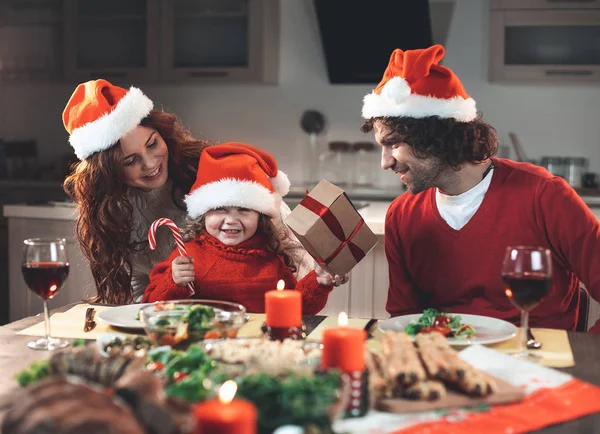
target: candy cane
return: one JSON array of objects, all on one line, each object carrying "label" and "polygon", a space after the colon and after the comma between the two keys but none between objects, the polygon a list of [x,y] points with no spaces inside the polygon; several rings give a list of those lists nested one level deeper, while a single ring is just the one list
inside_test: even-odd
[{"label": "candy cane", "polygon": [[[187,256],[187,251],[184,244],[183,239],[179,230],[176,224],[171,220],[167,218],[161,218],[154,221],[150,227],[148,233],[149,246],[151,250],[156,250],[156,231],[159,226],[168,226],[175,240],[179,254],[179,255],[183,256]],[[191,282],[187,284],[190,296],[195,294],[194,284],[195,283]]]}]

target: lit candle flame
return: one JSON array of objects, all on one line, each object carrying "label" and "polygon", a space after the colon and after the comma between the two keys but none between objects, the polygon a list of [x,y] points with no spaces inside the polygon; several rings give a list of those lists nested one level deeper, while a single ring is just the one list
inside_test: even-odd
[{"label": "lit candle flame", "polygon": [[348,315],[344,312],[340,312],[340,313],[338,316],[338,325],[341,326],[347,326],[348,324]]},{"label": "lit candle flame", "polygon": [[513,295],[512,291],[510,291],[512,290],[507,288],[505,291],[505,293],[508,297],[512,297]]},{"label": "lit candle flame", "polygon": [[283,290],[285,287],[285,283],[283,279],[280,279],[277,284],[276,288],[278,289],[276,290]]},{"label": "lit candle flame", "polygon": [[237,391],[237,386],[236,382],[232,380],[228,380],[220,387],[218,395],[221,403],[225,404],[229,404],[233,399]]}]

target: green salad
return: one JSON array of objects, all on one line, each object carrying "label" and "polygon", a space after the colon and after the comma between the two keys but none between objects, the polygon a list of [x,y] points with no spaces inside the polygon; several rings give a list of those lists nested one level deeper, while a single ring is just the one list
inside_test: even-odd
[{"label": "green salad", "polygon": [[429,308],[424,310],[420,318],[412,321],[405,327],[404,331],[408,334],[413,336],[419,333],[425,333],[438,332],[449,338],[467,338],[475,335],[475,328],[469,324],[463,324],[460,315],[453,315],[440,312],[433,308]]}]

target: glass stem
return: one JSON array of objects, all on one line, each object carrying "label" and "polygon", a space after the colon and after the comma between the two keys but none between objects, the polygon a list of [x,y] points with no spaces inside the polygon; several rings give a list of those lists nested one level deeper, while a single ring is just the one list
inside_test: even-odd
[{"label": "glass stem", "polygon": [[50,320],[48,308],[48,304],[47,300],[43,300],[44,319],[45,335],[47,341],[49,342],[50,338]]},{"label": "glass stem", "polygon": [[521,314],[521,336],[519,354],[522,357],[527,357],[528,353],[527,349],[528,333],[527,334],[528,328],[528,312],[522,309]]}]

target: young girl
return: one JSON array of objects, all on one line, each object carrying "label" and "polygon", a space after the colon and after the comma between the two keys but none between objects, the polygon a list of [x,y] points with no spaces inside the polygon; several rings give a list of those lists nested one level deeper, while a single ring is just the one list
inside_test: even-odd
[{"label": "young girl", "polygon": [[244,305],[249,312],[264,312],[264,292],[275,289],[279,279],[284,279],[286,289],[297,289],[303,293],[303,314],[316,314],[324,307],[333,285],[337,286],[344,281],[340,276],[333,277],[318,266],[298,282],[294,276],[294,260],[283,246],[290,243],[283,231],[277,231],[272,220],[280,214],[281,198],[289,191],[289,182],[286,175],[278,170],[274,158],[269,154],[252,146],[239,143],[229,143],[206,148],[200,157],[197,179],[190,192],[185,199],[188,215],[183,236],[189,257],[179,256],[175,250],[166,261],[157,265],[150,274],[150,283],[145,291],[143,302],[188,298],[187,284],[194,281],[196,293],[195,297],[231,301]]}]

